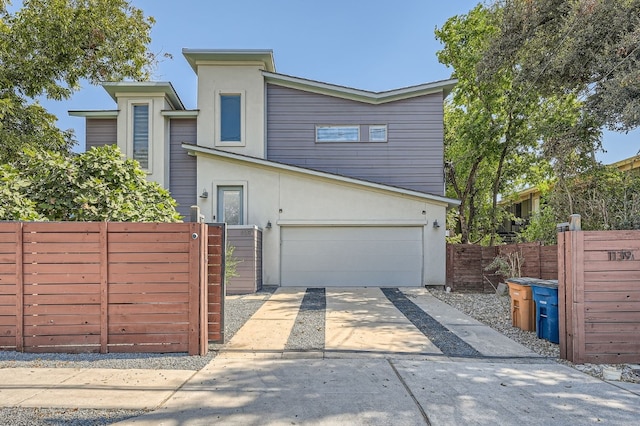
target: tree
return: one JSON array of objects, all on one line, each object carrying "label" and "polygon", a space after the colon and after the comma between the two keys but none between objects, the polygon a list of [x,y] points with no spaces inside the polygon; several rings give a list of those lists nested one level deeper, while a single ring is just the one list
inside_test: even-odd
[{"label": "tree", "polygon": [[109,145],[71,156],[60,153],[29,149],[20,154],[13,164],[0,166],[0,220],[100,221],[169,222],[180,222],[180,216],[175,209],[176,203],[167,191],[154,182],[149,181],[136,160],[124,159],[117,146]]},{"label": "tree", "polygon": [[148,49],[153,18],[144,16],[142,11],[134,7],[126,0],[24,0],[21,8],[14,12],[8,9],[9,0],[0,0],[0,164],[9,162],[27,146],[36,146],[60,152],[68,151],[74,142],[72,131],[62,132],[55,127],[55,116],[47,113],[34,99],[42,96],[54,100],[66,99],[80,87],[81,80],[85,79],[92,84],[107,80],[117,81],[128,78],[138,80],[147,79],[157,59]]},{"label": "tree", "polygon": [[600,125],[605,125],[614,130],[630,130],[640,125],[640,0],[500,0],[496,3],[503,11],[500,29],[492,41],[482,65],[482,73],[488,76],[501,69],[503,64],[518,63],[520,68],[518,79],[546,95],[574,92],[584,100],[586,112],[594,117]]},{"label": "tree", "polygon": [[459,80],[453,91],[451,100],[445,103],[445,153],[448,188],[448,195],[459,198],[461,203],[458,209],[459,228],[462,242],[479,241],[486,237],[488,244],[493,244],[496,232],[503,215],[498,204],[499,195],[511,191],[524,181],[532,181],[548,174],[549,166],[538,156],[541,133],[539,110],[545,110],[561,121],[561,111],[573,105],[565,98],[540,99],[537,92],[528,91],[518,84],[516,64],[504,64],[490,76],[482,77],[479,73],[479,67],[493,39],[498,32],[502,14],[499,8],[479,5],[467,14],[450,18],[442,27],[436,30],[436,36],[445,46],[438,54],[439,61],[454,68],[453,77]]}]

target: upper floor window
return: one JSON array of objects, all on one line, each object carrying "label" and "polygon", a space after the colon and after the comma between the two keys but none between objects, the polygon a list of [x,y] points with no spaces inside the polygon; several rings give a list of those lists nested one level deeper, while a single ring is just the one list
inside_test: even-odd
[{"label": "upper floor window", "polygon": [[387,142],[387,125],[369,125],[369,142]]},{"label": "upper floor window", "polygon": [[133,158],[139,162],[142,168],[147,169],[149,168],[149,104],[138,104],[133,106]]},{"label": "upper floor window", "polygon": [[241,123],[242,125],[241,106],[241,95],[237,94],[220,94],[220,142],[241,142],[242,140]]},{"label": "upper floor window", "polygon": [[360,125],[318,125],[316,128],[316,142],[360,142]]}]

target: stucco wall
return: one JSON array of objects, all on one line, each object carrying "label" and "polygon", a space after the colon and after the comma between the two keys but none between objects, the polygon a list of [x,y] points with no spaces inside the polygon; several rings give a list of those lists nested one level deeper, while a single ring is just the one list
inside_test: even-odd
[{"label": "stucco wall", "polygon": [[[215,221],[216,187],[221,185],[242,183],[245,187],[246,202],[245,207],[246,216],[245,223],[263,228],[264,272],[263,278],[266,285],[280,285],[280,226],[300,226],[309,225],[332,226],[422,226],[424,245],[424,284],[441,285],[445,284],[445,248],[444,227],[433,228],[432,224],[436,218],[440,224],[445,224],[446,204],[437,202],[427,201],[422,198],[335,180],[327,178],[313,177],[301,173],[252,164],[242,161],[225,159],[205,154],[198,154],[198,188],[208,188],[211,197],[198,200],[206,221]],[[265,229],[268,222],[272,223],[272,229]]]}]

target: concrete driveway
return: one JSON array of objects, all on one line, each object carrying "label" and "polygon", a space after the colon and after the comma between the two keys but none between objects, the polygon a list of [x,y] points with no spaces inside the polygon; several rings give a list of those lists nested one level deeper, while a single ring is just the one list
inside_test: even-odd
[{"label": "concrete driveway", "polygon": [[148,414],[119,423],[141,425],[287,425],[298,424],[321,425],[481,425],[593,424],[634,425],[640,417],[640,386],[604,382],[532,353],[527,349],[434,298],[425,289],[382,289],[372,288],[311,290],[280,288],[245,324],[211,363],[192,377],[158,409]]}]

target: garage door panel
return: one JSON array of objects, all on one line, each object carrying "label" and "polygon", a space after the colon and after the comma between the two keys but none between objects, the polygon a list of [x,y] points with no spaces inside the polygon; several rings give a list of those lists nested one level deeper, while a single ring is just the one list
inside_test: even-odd
[{"label": "garage door panel", "polygon": [[422,227],[282,227],[281,263],[282,267],[282,286],[421,286],[422,276],[423,248]]}]

